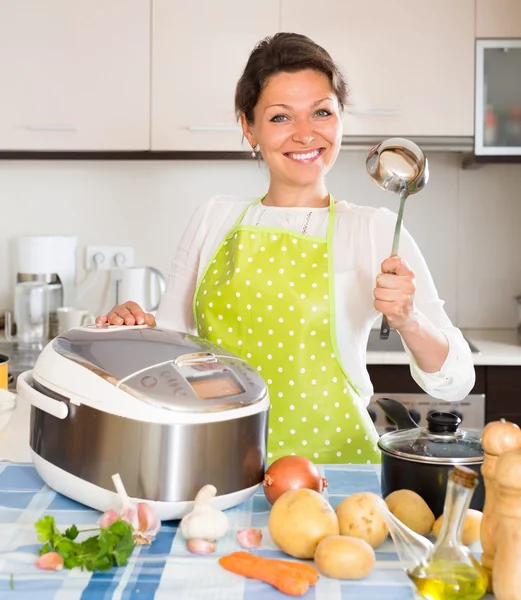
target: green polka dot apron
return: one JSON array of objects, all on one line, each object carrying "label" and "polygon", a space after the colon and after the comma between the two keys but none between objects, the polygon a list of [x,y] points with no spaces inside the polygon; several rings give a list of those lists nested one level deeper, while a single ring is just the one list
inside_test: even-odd
[{"label": "green polka dot apron", "polygon": [[371,419],[356,389],[351,383],[340,361],[336,337],[332,240],[335,209],[334,201],[331,197],[327,238],[315,237],[285,229],[241,225],[245,210],[222,241],[199,281],[194,298],[194,312],[198,335],[224,347],[242,357],[257,369],[267,383],[271,404],[269,420],[268,459],[270,463],[282,456],[296,454],[323,463],[379,463],[381,459],[377,445],[378,435]]}]

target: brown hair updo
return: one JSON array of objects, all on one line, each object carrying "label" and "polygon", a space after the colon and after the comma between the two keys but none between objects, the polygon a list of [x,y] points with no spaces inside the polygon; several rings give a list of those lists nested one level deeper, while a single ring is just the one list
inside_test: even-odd
[{"label": "brown hair updo", "polygon": [[301,34],[281,32],[265,38],[257,44],[251,53],[243,73],[237,84],[235,96],[235,109],[238,117],[243,112],[249,124],[253,123],[253,112],[262,91],[270,77],[282,72],[294,72],[310,69],[324,74],[328,78],[342,110],[346,107],[348,93],[346,82],[340,70],[334,62],[328,52],[309,38]]}]

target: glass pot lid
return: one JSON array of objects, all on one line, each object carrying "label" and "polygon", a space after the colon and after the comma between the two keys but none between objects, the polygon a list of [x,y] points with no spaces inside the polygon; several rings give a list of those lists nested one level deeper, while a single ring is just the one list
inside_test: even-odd
[{"label": "glass pot lid", "polygon": [[479,463],[483,461],[484,452],[481,445],[481,437],[479,432],[459,429],[461,419],[452,413],[436,412],[427,416],[428,426],[424,428],[413,426],[384,434],[379,441],[379,447],[386,453],[411,460],[434,463],[456,464],[463,463]]}]

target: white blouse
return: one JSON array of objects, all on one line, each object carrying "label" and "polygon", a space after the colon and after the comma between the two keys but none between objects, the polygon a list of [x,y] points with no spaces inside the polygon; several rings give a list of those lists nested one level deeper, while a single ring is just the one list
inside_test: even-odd
[{"label": "white blouse", "polygon": [[[336,325],[340,359],[353,384],[359,388],[366,406],[374,391],[366,366],[366,348],[370,330],[381,315],[373,306],[373,293],[383,260],[389,256],[397,216],[388,209],[360,206],[341,201],[336,203],[333,243]],[[192,303],[197,283],[218,246],[252,200],[219,195],[205,203],[196,210],[179,244],[157,316],[157,325],[189,333],[196,334]],[[404,342],[404,348],[409,357],[412,377],[425,392],[438,399],[456,401],[465,398],[474,386],[475,374],[470,348],[459,329],[453,326],[444,309],[444,303],[439,297],[430,273],[420,250],[407,230],[402,229],[399,255],[406,260],[414,273],[416,286],[415,307],[444,333],[449,343],[449,353],[440,371],[428,374],[420,369]],[[249,208],[242,221],[243,225],[285,229],[301,232],[307,219],[307,235],[326,238],[329,208],[293,207],[289,208],[265,206],[260,203]]]}]

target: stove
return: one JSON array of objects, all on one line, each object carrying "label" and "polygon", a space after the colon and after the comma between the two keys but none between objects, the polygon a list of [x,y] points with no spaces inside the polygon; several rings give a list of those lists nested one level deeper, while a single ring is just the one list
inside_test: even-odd
[{"label": "stove", "polygon": [[[370,399],[368,410],[377,430],[380,435],[397,428],[388,418],[376,402],[376,399],[390,397],[400,402],[407,408],[412,419],[421,427],[427,427],[427,417],[430,413],[439,411],[455,413],[461,420],[461,427],[468,430],[481,431],[485,424],[485,406],[486,398],[484,393],[471,393],[463,400],[456,402],[449,402],[436,399],[420,391],[416,393],[398,393],[394,392],[382,393],[375,393]],[[380,329],[374,329],[370,333],[367,350],[374,352],[405,352],[400,336],[395,330],[391,330],[388,340],[381,340],[379,337]],[[480,350],[470,341],[465,337],[473,354],[480,354]]]}]

